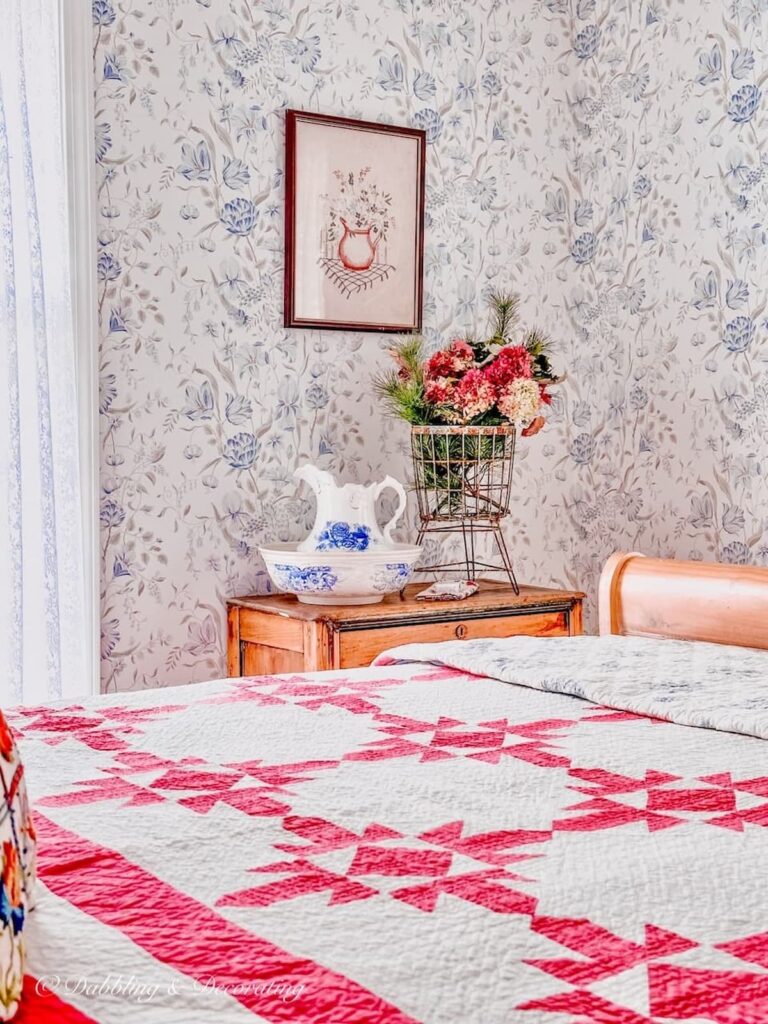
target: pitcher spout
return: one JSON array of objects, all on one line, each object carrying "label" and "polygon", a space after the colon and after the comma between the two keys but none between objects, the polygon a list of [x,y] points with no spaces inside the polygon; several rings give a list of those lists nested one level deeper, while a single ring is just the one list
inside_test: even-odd
[{"label": "pitcher spout", "polygon": [[294,470],[294,478],[301,480],[308,484],[317,495],[328,489],[336,486],[334,477],[330,473],[311,464],[305,464],[298,467]]}]

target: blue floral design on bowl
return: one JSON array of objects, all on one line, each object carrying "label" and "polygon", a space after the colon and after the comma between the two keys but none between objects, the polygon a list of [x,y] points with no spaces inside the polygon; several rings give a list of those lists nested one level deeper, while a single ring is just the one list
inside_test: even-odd
[{"label": "blue floral design on bowl", "polygon": [[376,591],[385,592],[392,592],[402,589],[409,581],[413,573],[413,567],[407,563],[387,563],[384,569],[379,570],[373,577],[372,584]]},{"label": "blue floral design on bowl", "polygon": [[370,547],[370,528],[361,524],[352,524],[341,521],[328,521],[317,539],[316,550],[321,551],[332,550],[365,551]]},{"label": "blue floral design on bowl", "polygon": [[331,566],[311,566],[302,568],[284,564],[277,564],[274,568],[281,586],[296,593],[303,592],[332,592],[338,581],[338,577],[331,571]]}]

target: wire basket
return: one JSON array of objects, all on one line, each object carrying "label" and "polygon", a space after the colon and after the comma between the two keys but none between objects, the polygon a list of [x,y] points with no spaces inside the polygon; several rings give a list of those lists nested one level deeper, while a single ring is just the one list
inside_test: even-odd
[{"label": "wire basket", "polygon": [[480,520],[495,524],[509,512],[512,476],[516,443],[516,428],[510,425],[482,427],[413,426],[411,436],[414,473],[420,520],[424,523],[458,520]]},{"label": "wire basket", "polygon": [[[519,590],[500,524],[510,510],[511,488],[517,433],[514,425],[477,427],[412,426],[411,441],[415,487],[421,524],[418,542],[431,532],[462,534],[465,560],[428,567],[430,572],[465,570],[469,578],[474,578],[478,569],[501,571],[507,576],[515,591]],[[476,535],[492,532],[501,558],[500,566],[476,558]]]}]

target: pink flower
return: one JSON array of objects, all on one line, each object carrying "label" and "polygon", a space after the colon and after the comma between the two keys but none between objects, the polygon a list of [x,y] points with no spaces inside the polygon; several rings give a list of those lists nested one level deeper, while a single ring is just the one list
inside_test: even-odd
[{"label": "pink flower", "polygon": [[499,388],[504,387],[513,381],[520,379],[531,378],[533,369],[531,356],[526,347],[522,345],[516,346],[507,346],[501,349],[497,356],[485,369],[485,375],[492,384]]},{"label": "pink flower", "polygon": [[470,344],[464,339],[454,339],[449,346],[449,350],[453,356],[459,373],[471,367],[474,362],[474,352]]},{"label": "pink flower", "polygon": [[464,419],[468,421],[492,408],[496,401],[497,395],[496,389],[480,369],[470,369],[456,386],[452,403],[460,410]]},{"label": "pink flower", "polygon": [[435,405],[442,405],[451,401],[455,390],[455,381],[447,377],[437,377],[426,382],[424,394],[428,403]]},{"label": "pink flower", "polygon": [[470,368],[474,362],[474,353],[468,342],[463,339],[454,339],[449,346],[434,353],[427,362],[426,372],[427,378],[440,378],[460,375]]}]

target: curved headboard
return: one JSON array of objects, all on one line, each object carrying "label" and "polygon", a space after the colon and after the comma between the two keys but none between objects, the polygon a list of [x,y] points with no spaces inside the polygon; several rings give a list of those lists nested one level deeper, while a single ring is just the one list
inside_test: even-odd
[{"label": "curved headboard", "polygon": [[746,566],[652,558],[636,553],[616,553],[608,560],[601,575],[599,590],[599,633],[688,639],[755,648],[768,649],[768,569]]}]

